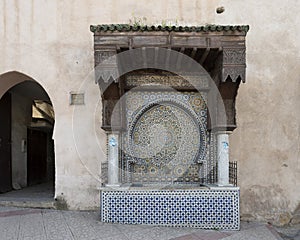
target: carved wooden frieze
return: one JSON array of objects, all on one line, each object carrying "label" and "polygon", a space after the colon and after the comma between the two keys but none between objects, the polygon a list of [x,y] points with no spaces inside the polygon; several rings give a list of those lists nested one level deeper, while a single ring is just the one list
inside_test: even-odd
[{"label": "carved wooden frieze", "polygon": [[117,53],[115,49],[103,49],[101,50],[96,50],[94,55],[95,57],[95,63],[96,77],[97,77],[96,81],[102,81],[106,83],[107,83],[111,80],[117,82],[118,76],[118,68],[117,59],[116,55]]},{"label": "carved wooden frieze", "polygon": [[231,81],[235,82],[238,80],[239,76],[240,78],[244,83],[245,79],[245,67],[237,66],[223,66],[222,73],[222,81],[225,82],[230,76]]},{"label": "carved wooden frieze", "polygon": [[245,79],[246,58],[245,54],[246,52],[244,47],[242,48],[223,48],[223,56],[222,77],[222,82],[225,82],[230,77],[231,81],[235,82],[240,78],[244,83]]},{"label": "carved wooden frieze", "polygon": [[148,71],[138,71],[133,74],[129,74],[126,76],[125,87],[130,88],[140,86],[155,86],[160,85],[170,87],[177,89],[196,89],[194,88],[201,89],[209,89],[209,79],[205,78],[206,77],[193,76],[182,73],[182,76],[177,75],[166,71],[161,71],[158,73],[152,73]]},{"label": "carved wooden frieze", "polygon": [[224,48],[223,51],[223,62],[225,65],[228,64],[236,64],[238,65],[245,64],[245,48],[231,48],[233,49],[228,48]]}]

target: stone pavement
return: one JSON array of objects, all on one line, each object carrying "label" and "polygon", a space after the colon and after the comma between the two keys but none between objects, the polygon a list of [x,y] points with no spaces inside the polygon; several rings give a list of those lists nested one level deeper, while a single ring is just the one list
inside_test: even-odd
[{"label": "stone pavement", "polygon": [[282,227],[281,228],[277,227],[275,227],[276,231],[284,238],[282,239],[291,240],[300,240],[300,224],[296,225],[294,225]]},{"label": "stone pavement", "polygon": [[54,188],[53,183],[49,182],[50,183],[45,183],[27,187],[20,190],[7,192],[8,193],[1,193],[0,196],[0,206],[10,206],[19,207],[50,208],[55,208],[53,199],[54,193]]},{"label": "stone pavement", "polygon": [[[241,223],[241,231],[225,231],[205,230],[189,228],[180,228],[160,227],[133,225],[123,225],[103,223],[99,221],[99,213],[95,211],[88,212],[68,211],[62,211],[46,209],[38,209],[6,207],[0,207],[0,240],[24,240],[71,240],[75,239],[94,240],[153,240],[157,239],[180,240],[216,240],[220,239],[229,240],[255,240],[259,239],[264,240],[275,240],[282,239],[277,233],[273,227],[267,224],[251,222],[250,223],[244,222]],[[294,238],[285,238],[289,240]]]}]

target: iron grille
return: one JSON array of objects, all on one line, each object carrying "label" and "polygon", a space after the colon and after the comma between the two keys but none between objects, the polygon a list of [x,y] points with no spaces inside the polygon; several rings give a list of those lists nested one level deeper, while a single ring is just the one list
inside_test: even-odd
[{"label": "iron grille", "polygon": [[237,186],[237,162],[235,161],[231,162],[229,162],[229,183],[235,186]]}]

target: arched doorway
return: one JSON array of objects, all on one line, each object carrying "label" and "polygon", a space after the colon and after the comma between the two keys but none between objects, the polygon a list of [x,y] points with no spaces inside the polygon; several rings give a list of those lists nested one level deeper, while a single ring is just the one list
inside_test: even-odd
[{"label": "arched doorway", "polygon": [[48,95],[42,86],[37,82],[31,78],[21,73],[15,72],[0,75],[0,139],[1,143],[0,148],[0,199],[18,200],[18,198],[29,200],[36,198],[52,200],[54,195],[55,164],[54,153],[54,143],[52,139],[54,124],[54,113],[52,104]]}]

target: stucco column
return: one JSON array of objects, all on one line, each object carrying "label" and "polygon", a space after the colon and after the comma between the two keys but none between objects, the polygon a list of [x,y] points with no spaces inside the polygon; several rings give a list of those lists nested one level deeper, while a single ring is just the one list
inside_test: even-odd
[{"label": "stucco column", "polygon": [[229,185],[229,136],[228,132],[224,131],[221,131],[217,133],[217,151],[218,171],[218,185],[221,186],[225,186]]},{"label": "stucco column", "polygon": [[107,134],[108,140],[108,182],[107,186],[119,186],[119,137],[117,133],[109,133]]}]

